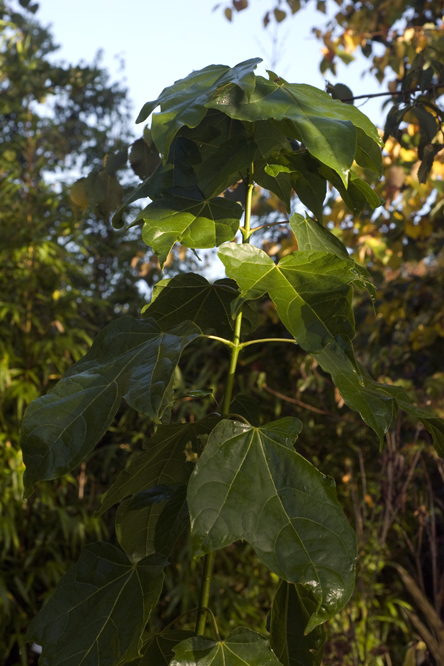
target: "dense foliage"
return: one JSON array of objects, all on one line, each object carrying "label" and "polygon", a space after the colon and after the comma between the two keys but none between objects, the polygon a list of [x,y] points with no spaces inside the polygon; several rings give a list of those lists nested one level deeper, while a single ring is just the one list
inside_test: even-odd
[{"label": "dense foliage", "polygon": [[[126,142],[132,140],[127,129],[127,104],[124,90],[111,83],[99,64],[75,66],[54,64],[53,55],[56,49],[50,34],[35,19],[36,4],[0,2],[0,184],[2,204],[0,214],[0,468],[0,664],[28,664],[27,649],[24,636],[31,617],[70,565],[77,559],[82,543],[108,536],[106,523],[94,515],[95,498],[113,466],[107,446],[91,462],[85,461],[81,469],[53,484],[42,484],[38,493],[23,504],[23,465],[18,431],[25,407],[52,386],[73,362],[80,359],[99,330],[119,312],[137,312],[139,296],[130,262],[141,249],[134,234],[118,234],[108,225],[108,209],[94,205],[82,216],[70,199],[70,188],[79,173],[94,170],[109,177],[103,162],[107,152],[122,153],[126,162]],[[131,438],[131,429],[113,442],[113,453]],[[115,179],[119,205],[124,192]]]},{"label": "dense foliage", "polygon": [[[380,199],[361,176],[366,170],[380,175],[383,166],[378,132],[361,112],[309,86],[289,84],[271,71],[268,79],[254,75],[257,58],[232,67],[210,66],[165,89],[157,100],[144,106],[138,120],[142,123],[160,105],[145,139],[148,153],[158,150],[162,160],[113,217],[119,226],[126,206],[144,197],[152,200],[135,218],[143,225],[142,236],[164,265],[176,241],[195,251],[220,246],[218,254],[229,278],[212,284],[192,272],[159,281],[142,319],[125,316],[106,326],[88,351],[46,395],[34,401],[25,413],[21,441],[26,464],[25,487],[29,497],[35,484],[69,472],[89,454],[111,426],[123,397],[128,405],[154,423],[140,453],[132,458],[102,499],[102,513],[119,503],[114,522],[119,546],[101,542],[84,548],[77,564],[62,578],[53,596],[30,625],[28,637],[43,645],[44,664],[95,664],[98,659],[110,664],[192,664],[219,663],[320,664],[325,637],[322,625],[342,610],[353,593],[357,540],[337,499],[334,481],[320,471],[298,451],[303,422],[291,414],[267,422],[266,412],[248,390],[235,396],[235,385],[246,385],[239,373],[241,359],[253,346],[282,345],[305,352],[305,365],[319,368],[315,375],[336,387],[336,394],[376,432],[376,442],[388,436],[393,420],[402,410],[429,431],[439,456],[444,454],[444,422],[432,413],[414,405],[401,385],[377,383],[357,360],[354,350],[353,289],[367,290],[372,298],[377,297],[366,270],[349,256],[346,246],[323,223],[323,201],[330,183],[353,215],[380,205]],[[238,627],[221,640],[214,615],[215,633],[207,630],[214,555],[238,540],[246,541],[279,582],[270,611],[269,638],[247,627]],[[165,628],[156,634],[155,609],[170,562],[181,558],[178,550],[188,529],[191,534],[191,555],[203,558],[202,585],[195,614],[195,632],[191,635]],[[250,240],[265,227],[252,219],[254,190],[257,186],[273,193],[289,213],[292,190],[314,217],[296,212],[287,221],[298,246],[277,261]],[[205,385],[185,387],[178,374],[179,362],[193,346],[210,354],[216,342],[228,348],[230,358],[222,396]],[[256,337],[261,306],[269,302],[279,320],[276,336]],[[207,403],[212,394],[217,403],[196,421],[193,400]],[[246,189],[244,203],[222,194],[242,181]],[[330,437],[326,450],[335,450],[334,438]]]}]

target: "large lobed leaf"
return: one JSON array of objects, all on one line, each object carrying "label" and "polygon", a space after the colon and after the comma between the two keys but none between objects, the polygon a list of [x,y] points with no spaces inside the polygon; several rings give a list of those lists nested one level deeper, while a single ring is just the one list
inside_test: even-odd
[{"label": "large lobed leaf", "polygon": [[30,624],[26,640],[33,640],[44,648],[39,663],[43,666],[96,666],[103,663],[109,666],[117,666],[137,657],[142,646],[142,633],[161,592],[163,581],[163,569],[167,563],[166,559],[156,556],[144,559],[135,566],[130,563],[122,552],[110,544],[97,543],[84,547],[77,563],[62,577],[52,597]]},{"label": "large lobed leaf", "polygon": [[218,641],[202,636],[196,636],[187,639],[173,648],[175,655],[174,659],[170,662],[170,666],[282,666],[270,648],[267,639],[262,635],[247,628],[239,627],[230,634],[227,639]]},{"label": "large lobed leaf", "polygon": [[153,319],[139,320],[126,316],[111,323],[98,335],[88,353],[66,373],[50,393],[32,402],[25,414],[21,435],[21,443],[27,468],[25,472],[25,486],[29,495],[34,484],[40,481],[55,478],[70,470],[82,460],[92,449],[109,427],[123,397],[136,410],[147,415],[158,422],[170,397],[174,372],[184,347],[201,334],[199,329],[192,322],[184,322],[166,334]]},{"label": "large lobed leaf", "polygon": [[163,90],[157,100],[145,104],[140,112],[136,122],[143,122],[160,105],[162,113],[154,115],[151,129],[153,139],[159,151],[164,155],[168,155],[170,145],[174,137],[180,128],[184,126],[191,128],[196,127],[203,119],[207,111],[207,104],[214,96],[217,90],[219,94],[230,84],[235,85],[248,96],[253,91],[255,82],[254,70],[261,59],[256,58],[240,63],[233,68],[223,65],[212,65],[196,71]]},{"label": "large lobed leaf", "polygon": [[[219,280],[212,284],[201,275],[190,273],[186,273],[162,280],[154,286],[151,302],[142,311],[146,316],[154,318],[163,330],[167,331],[186,319],[195,323],[206,334],[214,333],[221,337],[232,339],[234,327],[234,321],[231,310],[231,304],[239,294],[237,285],[233,280],[225,279]],[[259,315],[256,308],[249,303],[243,309],[242,334],[249,334],[256,328],[259,322]]]},{"label": "large lobed leaf", "polygon": [[138,218],[144,221],[142,233],[142,238],[147,245],[152,247],[162,265],[175,242],[179,242],[185,246],[194,249],[212,248],[234,238],[239,228],[239,222],[243,213],[242,207],[235,202],[219,197],[213,198],[208,200],[189,196],[173,196],[158,199],[150,204],[139,214]]},{"label": "large lobed leaf", "polygon": [[316,251],[296,252],[285,257],[276,265],[266,253],[251,245],[238,245],[229,242],[220,249],[219,255],[229,277],[235,279],[240,288],[242,299],[256,299],[267,292],[275,303],[281,320],[302,347],[309,352],[320,352],[329,342],[334,341],[348,354],[352,354],[351,341],[354,336],[354,319],[351,304],[352,284],[356,279],[353,261],[330,253]]},{"label": "large lobed leaf", "polygon": [[[321,251],[331,253],[342,259],[350,259],[349,255],[345,246],[331,231],[315,219],[295,213],[290,217],[290,226],[297,240],[299,250],[304,251]],[[370,280],[369,272],[363,267],[355,263],[352,271],[356,276],[355,285],[360,288],[367,289],[373,300],[375,297],[375,289]]]},{"label": "large lobed leaf", "polygon": [[115,521],[116,533],[119,543],[132,562],[137,562],[151,554],[157,553],[168,557],[178,538],[189,525],[189,519],[186,501],[186,484],[175,484],[170,486],[160,485],[141,492],[123,501],[118,508]]},{"label": "large lobed leaf", "polygon": [[377,130],[367,117],[354,107],[333,99],[326,93],[306,84],[290,84],[271,75],[271,80],[255,76],[254,71],[260,60],[256,58],[241,63],[232,68],[220,65],[210,66],[191,74],[163,91],[157,100],[147,103],[139,114],[138,122],[143,121],[160,105],[161,111],[153,116],[152,137],[159,151],[167,158],[172,141],[182,127],[195,128],[201,123],[209,109],[217,109],[233,119],[253,123],[273,120],[285,124],[284,135],[301,141],[312,155],[336,171],[347,187],[348,174],[355,157],[360,164],[381,174],[382,160],[378,147],[381,143]]},{"label": "large lobed leaf", "polygon": [[104,513],[115,504],[130,496],[136,495],[157,485],[168,485],[172,483],[186,483],[193,468],[193,463],[187,462],[186,449],[198,453],[200,437],[209,434],[220,420],[218,416],[209,416],[202,420],[195,422],[164,425],[159,426],[156,433],[145,445],[146,450],[135,455],[131,460],[127,468],[121,471],[113,485],[103,496],[100,513]]},{"label": "large lobed leaf", "polygon": [[[279,79],[278,81],[268,80],[262,77],[256,77],[256,85],[253,92],[247,95],[234,86],[229,86],[215,95],[212,101],[207,103],[208,108],[219,109],[234,119],[251,122],[273,119],[279,121],[286,121],[287,136],[301,141],[312,155],[338,173],[345,186],[347,186],[348,174],[356,155],[359,146],[360,150],[358,159],[362,160],[362,155],[365,150],[367,167],[371,163],[374,169],[380,172],[382,168],[382,158],[369,150],[370,141],[377,145],[381,143],[377,130],[370,120],[356,108],[332,99],[327,93],[305,84],[290,84]],[[358,135],[358,129],[363,130]]]},{"label": "large lobed leaf", "polygon": [[195,553],[199,556],[222,548],[238,539],[249,541],[264,564],[280,577],[291,582],[297,582],[310,589],[316,602],[306,628],[307,633],[331,617],[345,605],[353,591],[356,550],[355,536],[337,500],[334,481],[322,474],[294,450],[293,443],[301,428],[299,419],[285,418],[259,428],[243,423],[224,420],[212,432],[188,484],[188,503],[191,520],[192,541]]}]

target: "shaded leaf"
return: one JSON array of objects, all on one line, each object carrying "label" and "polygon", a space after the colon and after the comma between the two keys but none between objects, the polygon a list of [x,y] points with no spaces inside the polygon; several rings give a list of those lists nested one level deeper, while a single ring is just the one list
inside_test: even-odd
[{"label": "shaded leaf", "polygon": [[128,153],[127,149],[124,149],[114,153],[109,153],[105,156],[104,163],[104,167],[107,173],[111,175],[115,175],[117,171],[125,167],[127,162],[128,157]]},{"label": "shaded leaf", "polygon": [[[163,330],[167,331],[185,319],[192,321],[206,334],[213,333],[231,340],[234,328],[234,322],[231,311],[231,304],[239,294],[236,282],[229,280],[220,280],[211,285],[204,277],[191,273],[186,273],[162,280],[155,285],[152,296],[152,300],[142,311],[146,316],[154,318]],[[258,321],[258,312],[250,308],[244,308],[242,333],[247,334],[256,328]]]},{"label": "shaded leaf", "polygon": [[136,565],[130,564],[122,552],[110,544],[98,543],[84,547],[77,563],[61,579],[52,597],[30,624],[26,639],[43,646],[41,662],[48,666],[96,666],[99,661],[114,666],[137,657],[142,646],[141,635],[161,592],[163,581],[162,571],[168,562],[159,556],[147,558]]},{"label": "shaded leaf", "polygon": [[193,636],[195,632],[182,630],[166,631],[149,636],[145,642],[142,651],[143,656],[141,660],[137,662],[137,666],[169,666],[171,660],[174,656],[173,648],[184,640]]},{"label": "shaded leaf", "polygon": [[101,514],[130,495],[134,495],[158,485],[168,485],[172,483],[186,483],[193,468],[193,463],[187,463],[186,451],[189,444],[192,451],[199,452],[199,438],[203,435],[208,435],[219,421],[219,417],[212,415],[200,421],[159,426],[155,434],[145,445],[146,451],[140,452],[132,458],[127,468],[121,471],[114,483],[102,498]]},{"label": "shaded leaf", "polygon": [[175,658],[171,661],[170,666],[247,666],[280,666],[279,662],[269,646],[267,639],[262,635],[247,628],[239,627],[232,632],[225,641],[217,641],[201,636],[196,636],[187,639],[174,648]]},{"label": "shaded leaf", "polygon": [[[189,524],[188,513],[186,502],[186,485],[175,484],[170,486],[164,485],[155,486],[147,490],[143,491],[124,501],[119,505],[116,515],[116,532],[119,543],[131,561],[136,562],[155,552],[168,556],[177,539]],[[187,465],[187,469],[190,474],[193,467]]]},{"label": "shaded leaf", "polygon": [[300,584],[292,584],[282,581],[275,596],[271,612],[270,627],[270,645],[283,666],[320,666],[324,645],[326,641],[325,630],[323,626],[318,626],[305,636],[305,629],[311,615],[316,609],[316,602],[311,593]]},{"label": "shaded leaf", "polygon": [[138,218],[144,221],[142,236],[145,243],[153,248],[158,257],[162,265],[176,240],[189,248],[211,248],[233,239],[239,229],[239,222],[243,213],[242,207],[236,203],[220,197],[207,200],[199,200],[182,196],[173,196],[159,199],[150,204],[139,214]]},{"label": "shaded leaf", "polygon": [[239,180],[244,179],[257,151],[257,145],[253,142],[245,140],[239,142],[239,138],[235,137],[227,142],[216,152],[204,162],[198,171],[198,178],[199,186],[205,197],[209,198],[219,194]]},{"label": "shaded leaf", "polygon": [[89,205],[87,196],[85,190],[85,182],[86,178],[81,178],[74,183],[71,188],[70,193],[70,197],[74,204],[75,204],[81,208],[84,213]]},{"label": "shaded leaf", "polygon": [[153,319],[137,320],[130,316],[125,316],[109,324],[97,337],[88,353],[72,367],[48,394],[37,399],[26,409],[21,435],[21,443],[27,468],[25,472],[25,484],[28,495],[36,482],[57,477],[74,468],[95,445],[110,426],[122,398],[133,408],[158,422],[171,394],[175,368],[185,347],[200,334],[200,330],[190,322],[184,322],[168,333],[164,333]]},{"label": "shaded leaf", "polygon": [[131,147],[129,158],[131,166],[135,174],[143,180],[149,177],[156,169],[160,162],[160,157],[157,150],[153,147],[149,146],[143,138],[140,138],[133,143]]},{"label": "shaded leaf", "polygon": [[316,606],[306,628],[307,633],[338,612],[349,599],[353,589],[356,540],[337,500],[334,481],[321,473],[294,450],[293,443],[301,429],[301,423],[296,418],[284,418],[258,428],[243,423],[224,420],[213,430],[188,484],[188,505],[190,509],[192,541],[196,557],[224,547],[240,538],[250,543],[263,563],[281,578],[307,586],[314,595]]},{"label": "shaded leaf", "polygon": [[241,394],[237,394],[232,401],[230,407],[230,414],[235,415],[239,415],[246,419],[250,424],[256,427],[260,426],[260,404],[258,400],[247,395]]},{"label": "shaded leaf", "polygon": [[168,557],[178,539],[189,526],[189,515],[187,501],[187,485],[179,485],[175,490],[163,509],[160,519],[156,525],[154,541],[155,551]]},{"label": "shaded leaf", "polygon": [[290,211],[291,207],[292,185],[289,173],[285,172],[285,168],[273,165],[267,165],[264,167],[255,168],[254,178],[256,183],[262,187],[274,193],[285,205],[288,212]]}]

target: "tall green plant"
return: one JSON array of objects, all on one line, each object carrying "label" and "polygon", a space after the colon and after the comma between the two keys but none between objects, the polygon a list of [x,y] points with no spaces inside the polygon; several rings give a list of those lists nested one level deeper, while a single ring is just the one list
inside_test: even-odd
[{"label": "tall green plant", "polygon": [[[199,275],[186,273],[158,283],[142,319],[124,316],[103,329],[86,355],[70,369],[50,393],[32,402],[25,415],[22,434],[27,496],[37,482],[52,479],[74,468],[109,429],[122,399],[156,424],[155,432],[102,498],[102,513],[117,504],[116,532],[120,547],[102,542],[85,547],[78,562],[62,579],[53,597],[30,624],[28,638],[42,645],[45,666],[131,663],[140,665],[273,664],[314,666],[320,663],[324,638],[323,624],[345,606],[353,590],[357,541],[336,497],[335,484],[298,453],[296,441],[303,423],[289,416],[264,424],[258,404],[248,396],[235,395],[240,355],[249,345],[298,345],[328,373],[344,399],[382,439],[399,407],[420,420],[432,435],[439,454],[444,454],[444,423],[431,414],[412,405],[402,388],[377,384],[360,365],[354,353],[353,287],[372,289],[366,271],[350,259],[346,248],[322,223],[322,202],[330,181],[353,212],[380,204],[372,189],[352,171],[354,162],[379,174],[382,166],[379,135],[364,114],[307,85],[289,84],[270,71],[268,80],[254,74],[258,58],[231,67],[210,66],[165,89],[157,100],[144,106],[138,119],[141,123],[160,106],[153,118],[150,139],[163,158],[158,167],[125,202],[125,206],[147,196],[151,201],[138,215],[144,239],[163,264],[176,241],[195,250],[220,246],[219,257],[229,278],[211,284]],[[252,545],[261,561],[281,580],[270,612],[269,638],[240,626],[224,639],[211,629],[211,578],[217,551],[240,539]],[[213,344],[225,345],[231,357],[223,396],[216,396],[219,407],[199,421],[170,422],[176,401],[185,398],[175,390],[175,376],[182,352],[190,346]],[[145,632],[162,589],[163,572],[175,555],[175,543],[189,529],[194,557],[203,558],[200,603],[194,612],[196,625],[194,635],[169,627],[159,633]],[[315,217],[296,213],[288,220],[299,249],[277,262],[251,242],[257,230],[251,212],[255,183],[273,192],[289,207],[292,190]],[[267,293],[291,338],[255,339],[258,300]],[[242,180],[246,188],[245,206],[220,194]],[[185,396],[197,400],[208,394],[204,387]],[[119,225],[124,207],[114,217]]]}]

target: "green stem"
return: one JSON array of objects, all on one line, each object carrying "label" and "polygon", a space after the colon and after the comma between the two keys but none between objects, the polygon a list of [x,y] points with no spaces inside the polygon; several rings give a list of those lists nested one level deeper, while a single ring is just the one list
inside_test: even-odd
[{"label": "green stem", "polygon": [[232,341],[213,335],[202,335],[201,337],[221,342],[230,348],[239,347],[239,351],[248,346],[256,344],[262,344],[270,342],[286,342],[296,344],[296,340],[294,338],[290,339],[282,338],[276,338],[256,339],[241,343],[237,345]]},{"label": "green stem", "polygon": [[196,635],[203,635],[205,630],[206,616],[209,603],[210,589],[215,552],[211,552],[204,557],[204,565],[202,577],[202,582],[199,603],[196,625]]},{"label": "green stem", "polygon": [[[231,349],[231,355],[226,387],[222,405],[222,416],[228,416],[232,397],[236,369],[239,353],[242,347],[240,340],[242,317],[242,312],[239,312],[235,320],[233,339],[230,345]],[[204,557],[204,564],[196,625],[196,635],[204,635],[211,582],[215,553],[211,552]],[[251,217],[252,199],[254,186],[253,175],[253,163],[251,169],[248,175],[248,181],[244,225],[241,229],[243,237],[242,243],[248,243],[251,232]],[[229,341],[219,338],[220,341],[227,343]]]}]

